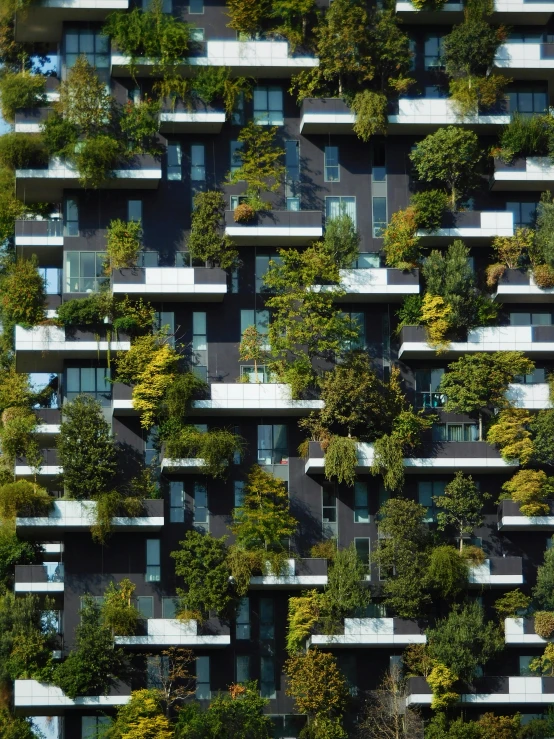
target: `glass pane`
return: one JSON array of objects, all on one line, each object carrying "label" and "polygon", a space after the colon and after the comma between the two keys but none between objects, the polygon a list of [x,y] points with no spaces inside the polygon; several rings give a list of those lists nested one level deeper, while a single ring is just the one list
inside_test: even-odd
[{"label": "glass pane", "polygon": [[369,538],[355,538],[355,546],[358,557],[364,564],[369,564],[370,544]]},{"label": "glass pane", "polygon": [[176,617],[177,609],[177,599],[169,597],[162,597],[162,617],[165,619],[171,619]]},{"label": "glass pane", "polygon": [[137,608],[141,615],[145,619],[149,619],[153,618],[153,596],[137,596]]},{"label": "glass pane", "polygon": [[254,111],[268,111],[268,97],[267,88],[263,87],[255,87],[254,92],[253,101],[254,107]]},{"label": "glass pane", "polygon": [[523,312],[515,312],[510,314],[510,325],[515,326],[527,326],[531,325],[531,314]]},{"label": "glass pane", "polygon": [[78,54],[79,50],[79,35],[77,31],[67,31],[65,37],[65,47],[66,53]]},{"label": "glass pane", "polygon": [[72,392],[77,393],[80,391],[80,370],[77,368],[67,368],[67,388],[68,392]]},{"label": "glass pane", "polygon": [[236,659],[236,679],[238,683],[242,683],[247,682],[250,678],[250,660],[249,656],[239,655]]},{"label": "glass pane", "polygon": [[532,325],[551,325],[552,319],[551,313],[532,313]]},{"label": "glass pane", "polygon": [[234,481],[234,507],[237,508],[242,507],[244,503],[244,487],[245,485],[243,481]]},{"label": "glass pane", "polygon": [[189,12],[195,14],[204,12],[204,0],[189,0]]},{"label": "glass pane", "polygon": [[448,441],[464,441],[464,433],[462,424],[449,424],[447,428],[448,436]]},{"label": "glass pane", "polygon": [[160,539],[148,539],[146,543],[147,547],[147,565],[160,565]]},{"label": "glass pane", "polygon": [[206,335],[206,312],[193,312],[193,334],[198,335]]},{"label": "glass pane", "polygon": [[183,507],[184,497],[183,483],[179,482],[172,481],[170,484],[170,507]]},{"label": "glass pane", "polygon": [[198,656],[196,659],[196,675],[197,681],[205,683],[209,683],[210,679],[209,661],[209,657],[205,656]]},{"label": "glass pane", "polygon": [[128,200],[128,221],[138,221],[142,220],[142,200]]}]

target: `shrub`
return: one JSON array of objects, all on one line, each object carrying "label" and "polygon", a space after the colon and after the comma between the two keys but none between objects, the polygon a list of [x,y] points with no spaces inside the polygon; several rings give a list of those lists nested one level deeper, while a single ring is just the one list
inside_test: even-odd
[{"label": "shrub", "polygon": [[45,289],[44,280],[38,270],[38,261],[35,255],[30,259],[19,259],[9,264],[6,271],[0,280],[1,294],[0,303],[4,330],[9,329],[14,323],[26,328],[31,328],[39,324],[44,319]]},{"label": "shrub", "polygon": [[204,460],[203,473],[215,478],[222,478],[226,476],[228,468],[236,453],[241,454],[244,450],[244,440],[239,436],[228,430],[222,429],[212,429],[204,433],[199,431],[193,426],[184,426],[175,433],[171,434],[166,440],[166,456],[173,458],[196,458]]},{"label": "shrub", "polygon": [[467,545],[469,546],[464,546],[460,553],[463,558],[470,566],[477,566],[481,565],[485,562],[486,558],[485,552],[480,547],[472,545]]},{"label": "shrub", "polygon": [[547,676],[554,677],[554,643],[548,643],[542,655],[530,661],[529,668],[531,672],[543,676]]},{"label": "shrub", "polygon": [[377,92],[366,89],[355,94],[351,104],[351,108],[355,115],[355,120],[353,128],[354,132],[362,141],[367,142],[374,135],[385,133],[387,128],[387,109],[388,103],[387,96],[381,92]]},{"label": "shrub", "polygon": [[287,652],[291,655],[301,652],[306,640],[313,632],[319,620],[321,607],[322,594],[315,590],[311,590],[299,597],[290,597],[288,603],[288,618],[286,644]]},{"label": "shrub", "polygon": [[549,264],[541,264],[533,266],[533,275],[536,285],[544,289],[554,287],[554,268]]},{"label": "shrub", "polygon": [[421,315],[422,321],[426,326],[427,330],[427,340],[429,344],[439,352],[447,348],[450,342],[445,338],[450,327],[450,320],[451,308],[442,297],[426,293],[423,298]]},{"label": "shrub", "polygon": [[43,460],[36,436],[37,419],[35,414],[27,408],[19,407],[5,409],[2,415],[3,426],[0,430],[0,438],[3,455],[10,466],[15,464],[17,457],[26,456],[28,466],[36,470],[41,466]]},{"label": "shrub", "polygon": [[94,521],[91,526],[91,534],[94,541],[100,544],[105,544],[112,531],[112,519],[117,516],[137,517],[143,512],[143,505],[141,499],[134,497],[126,497],[121,493],[115,490],[108,492],[101,492],[96,499],[96,508]]},{"label": "shrub", "polygon": [[71,299],[59,306],[57,313],[57,322],[63,326],[88,326],[99,327],[104,324],[104,320],[111,312],[111,299],[109,295],[101,293],[93,293],[82,299]]},{"label": "shrub", "polygon": [[512,116],[510,123],[502,131],[500,138],[501,156],[504,161],[509,162],[516,157],[539,156],[544,156],[548,154],[549,143],[552,127],[550,116],[525,116],[515,112]]},{"label": "shrub", "polygon": [[509,497],[519,504],[521,513],[526,516],[543,516],[548,515],[550,509],[547,500],[554,492],[552,485],[544,471],[540,470],[524,469],[526,470],[520,470],[508,481],[503,484],[502,489]]},{"label": "shrub", "polygon": [[119,122],[122,133],[126,136],[132,152],[136,154],[143,154],[147,153],[156,154],[161,153],[161,147],[156,138],[159,128],[159,115],[161,107],[159,102],[147,98],[137,103],[130,101],[124,106]]},{"label": "shrub", "polygon": [[42,140],[49,157],[53,157],[65,155],[71,158],[74,153],[76,144],[78,140],[78,130],[76,125],[68,119],[64,118],[60,114],[54,113],[48,117],[42,126]]},{"label": "shrub", "polygon": [[554,632],[554,612],[548,611],[537,611],[534,615],[535,633],[545,639],[551,638]]},{"label": "shrub", "polygon": [[316,717],[340,718],[346,709],[348,701],[348,691],[346,681],[338,667],[336,659],[331,653],[322,652],[317,649],[310,649],[305,653],[297,654],[289,658],[285,664],[284,671],[288,678],[287,695],[294,697],[297,713],[305,713],[312,719]]},{"label": "shrub", "polygon": [[546,409],[538,412],[534,417],[530,425],[531,430],[533,434],[533,461],[546,465],[554,465],[554,409]]},{"label": "shrub", "polygon": [[425,229],[433,232],[437,230],[441,227],[445,213],[449,205],[449,199],[447,193],[441,190],[434,189],[419,192],[412,195],[410,203],[415,210],[415,216],[418,229]]},{"label": "shrub", "polygon": [[246,223],[252,221],[255,216],[255,211],[253,207],[247,203],[239,203],[235,209],[233,215],[234,221],[240,223]]},{"label": "shrub", "polygon": [[88,61],[86,55],[81,54],[75,61],[72,67],[67,70],[66,78],[62,82],[59,89],[59,100],[54,106],[56,113],[74,125],[79,134],[85,137],[85,143],[106,132],[113,117],[113,99],[104,82],[100,80],[95,68]]},{"label": "shrub", "polygon": [[432,549],[429,561],[428,576],[428,585],[438,593],[443,598],[449,600],[457,597],[467,584],[468,572],[468,568],[467,564],[454,547],[447,545],[440,545]]},{"label": "shrub", "polygon": [[0,518],[5,519],[12,519],[16,516],[34,516],[47,514],[52,504],[52,500],[47,491],[28,481],[24,480],[4,484],[0,486]]},{"label": "shrub", "polygon": [[99,135],[78,143],[75,148],[75,165],[79,173],[79,181],[83,187],[95,189],[112,176],[112,172],[123,155],[123,149],[121,141],[106,135]]},{"label": "shrub", "polygon": [[457,680],[456,675],[447,667],[443,664],[437,663],[426,679],[433,693],[432,697],[431,708],[436,711],[443,711],[452,707],[459,699],[459,694],[453,691],[453,687]]},{"label": "shrub", "polygon": [[231,240],[224,232],[224,224],[223,219],[225,207],[225,201],[222,193],[217,191],[208,191],[195,194],[193,203],[194,207],[191,219],[191,229],[187,245],[192,258],[218,265],[224,269],[230,268],[235,264],[238,257],[238,253]]},{"label": "shrub", "polygon": [[534,231],[524,228],[516,228],[514,236],[508,237],[499,236],[493,239],[492,246],[497,255],[498,261],[510,269],[517,269],[522,265],[524,258],[530,254],[533,250],[534,240]]},{"label": "shrub", "polygon": [[222,103],[227,115],[231,115],[235,108],[240,95],[246,100],[252,99],[252,82],[249,78],[241,77],[233,77],[228,67],[218,67],[208,66],[199,68],[196,76],[193,81],[194,94],[206,103]]},{"label": "shrub", "polygon": [[384,488],[389,491],[395,491],[401,489],[404,483],[404,457],[402,443],[398,438],[388,434],[384,434],[374,442],[374,457],[371,469],[373,475],[382,475]]},{"label": "shrub", "polygon": [[410,295],[405,297],[400,308],[396,312],[399,322],[396,330],[399,334],[404,326],[413,326],[420,325],[422,321],[421,313],[422,309],[422,299],[420,295]]},{"label": "shrub", "polygon": [[495,287],[504,274],[506,270],[506,265],[499,263],[495,263],[486,266],[486,282],[487,286],[491,288]]},{"label": "shrub", "polygon": [[107,233],[107,244],[106,251],[110,269],[121,269],[135,266],[142,246],[141,240],[142,236],[142,226],[140,221],[124,221],[117,219],[111,221]]},{"label": "shrub", "polygon": [[329,480],[335,478],[339,484],[344,482],[349,486],[353,486],[356,480],[356,468],[358,463],[356,449],[356,441],[349,437],[344,437],[333,435],[330,440],[325,452],[325,477]]},{"label": "shrub", "polygon": [[531,416],[528,411],[522,409],[508,408],[500,411],[494,424],[489,429],[487,436],[487,441],[498,446],[503,459],[508,462],[513,462],[518,460],[521,465],[527,464],[533,456],[533,442],[531,438],[531,433],[528,429],[531,423]]},{"label": "shrub", "polygon": [[6,72],[0,78],[0,96],[2,115],[6,121],[13,123],[15,119],[15,114],[18,109],[35,108],[42,105],[46,102],[45,91],[45,77],[38,74],[32,74],[28,71],[16,72]]},{"label": "shrub", "polygon": [[527,611],[531,602],[531,598],[523,593],[519,588],[506,593],[495,601],[494,606],[500,620],[502,621],[506,618],[512,618],[519,617],[522,611]]},{"label": "shrub", "polygon": [[415,207],[409,207],[404,210],[395,211],[392,216],[383,234],[383,249],[387,266],[402,269],[411,269],[417,265],[420,259],[419,238],[417,234],[417,220]]},{"label": "shrub", "polygon": [[42,167],[47,165],[47,155],[41,137],[34,134],[8,132],[0,137],[0,164],[5,167],[13,171],[14,170],[32,167]]},{"label": "shrub", "polygon": [[111,631],[113,635],[125,636],[134,634],[140,617],[140,613],[132,603],[132,596],[137,586],[126,578],[116,584],[110,583],[104,594],[103,601],[101,607],[101,615],[102,621]]}]

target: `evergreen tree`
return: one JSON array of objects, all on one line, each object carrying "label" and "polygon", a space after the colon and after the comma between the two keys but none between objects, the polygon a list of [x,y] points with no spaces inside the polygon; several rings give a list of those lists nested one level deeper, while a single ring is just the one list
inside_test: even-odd
[{"label": "evergreen tree", "polygon": [[426,282],[428,294],[441,297],[449,308],[448,322],[455,329],[466,328],[475,325],[477,316],[477,305],[474,273],[470,265],[470,251],[461,240],[456,240],[448,248],[446,252],[433,250],[425,260],[422,268],[422,272]]},{"label": "evergreen tree", "polygon": [[187,245],[192,258],[219,266],[225,270],[236,264],[238,253],[232,242],[231,238],[224,233],[224,224],[223,219],[225,206],[224,195],[218,191],[198,192],[194,197],[191,221],[191,229]]},{"label": "evergreen tree", "polygon": [[533,590],[533,595],[542,609],[549,611],[554,611],[554,548],[550,548],[545,551],[543,564],[538,567],[536,584]]},{"label": "evergreen tree", "polygon": [[489,499],[490,495],[481,492],[470,475],[466,476],[463,472],[458,471],[453,479],[446,487],[443,496],[434,496],[433,500],[440,509],[437,515],[438,529],[443,531],[450,526],[454,527],[458,535],[460,552],[463,550],[463,536],[471,534],[474,529],[484,522],[482,511],[485,500]]}]

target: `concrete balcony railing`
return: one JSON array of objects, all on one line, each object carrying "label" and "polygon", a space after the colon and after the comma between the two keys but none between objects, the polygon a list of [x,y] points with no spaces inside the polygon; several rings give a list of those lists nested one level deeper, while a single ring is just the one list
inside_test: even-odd
[{"label": "concrete balcony railing", "polygon": [[[57,202],[63,200],[63,193],[65,189],[81,189],[78,171],[60,159],[52,159],[47,168],[25,169],[16,169],[16,196],[28,202]],[[156,189],[162,177],[162,171],[160,162],[150,155],[136,155],[130,163],[123,163],[117,168],[112,171],[111,176],[100,185],[100,189]]]},{"label": "concrete balcony railing", "polygon": [[211,399],[193,401],[192,410],[200,412],[213,412],[218,414],[253,415],[266,411],[274,415],[304,415],[316,410],[321,410],[325,404],[320,400],[298,400],[292,399],[290,386],[279,383],[214,383],[210,385]]},{"label": "concrete balcony railing", "polygon": [[161,471],[165,474],[204,474],[206,464],[204,459],[200,458],[170,458],[162,455],[161,464]]},{"label": "concrete balcony railing", "polygon": [[354,134],[353,125],[355,121],[355,115],[345,101],[340,98],[307,98],[302,101],[300,112],[300,133],[304,135],[331,132],[338,134]]},{"label": "concrete balcony railing", "polygon": [[464,211],[454,214],[450,214],[444,222],[444,226],[434,231],[418,230],[418,234],[422,239],[422,243],[432,245],[442,242],[449,243],[453,239],[468,239],[486,242],[493,238],[501,236],[509,237],[514,235],[513,213],[509,211],[488,212],[470,211]]},{"label": "concrete balcony railing", "polygon": [[426,636],[416,622],[397,618],[344,618],[344,633],[329,635],[313,635],[308,639],[307,646],[314,646],[326,648],[339,647],[387,647],[404,646],[410,644],[426,644]]},{"label": "concrete balcony railing", "polygon": [[96,359],[109,353],[114,354],[121,351],[128,351],[130,347],[130,340],[126,335],[120,334],[118,338],[109,338],[104,326],[96,330],[82,330],[72,327],[40,326],[30,329],[25,329],[20,326],[16,326],[15,333],[16,366],[18,372],[63,372],[65,359]]},{"label": "concrete balcony railing", "polygon": [[63,222],[60,218],[59,220],[15,220],[15,243],[16,247],[63,247],[64,242],[63,231]]},{"label": "concrete balcony railing", "polygon": [[159,116],[160,124],[160,132],[165,133],[219,133],[226,119],[226,115],[224,111],[205,104],[200,101],[195,101],[193,105],[187,106],[180,102],[174,105],[172,101],[166,101]]},{"label": "concrete balcony railing", "polygon": [[64,563],[52,562],[45,563],[36,565],[16,565],[15,570],[15,592],[24,593],[64,593]]},{"label": "concrete balcony railing", "polygon": [[54,111],[53,107],[35,107],[37,108],[19,109],[15,115],[14,129],[16,133],[40,133],[44,124]]},{"label": "concrete balcony railing", "polygon": [[534,618],[505,618],[505,642],[507,646],[544,646],[553,639],[545,639],[537,634],[535,630],[535,625]]},{"label": "concrete balcony railing", "polygon": [[[404,271],[396,269],[380,268],[361,268],[359,269],[346,269],[340,270],[340,287],[346,294],[339,300],[351,302],[369,302],[382,300],[391,301],[401,301],[405,295],[419,294],[420,290],[419,281],[419,270]],[[324,285],[316,289],[333,291],[334,286]]]},{"label": "concrete balcony railing", "polygon": [[[52,508],[47,516],[28,516],[16,518],[16,529],[20,535],[47,536],[67,531],[86,531],[95,523],[97,501],[53,500]],[[143,511],[140,515],[131,517],[125,516],[114,517],[111,524],[114,530],[135,531],[156,531],[164,526],[164,502],[160,500],[143,500]]]},{"label": "concrete balcony railing", "polygon": [[254,219],[247,223],[237,223],[234,219],[234,211],[228,209],[225,213],[225,233],[238,245],[279,245],[277,246],[307,244],[322,237],[323,233],[323,215],[321,211],[271,211],[257,213]]},{"label": "concrete balcony railing", "polygon": [[148,267],[116,270],[112,271],[112,290],[114,294],[143,296],[147,299],[179,301],[221,301],[227,292],[227,277],[224,269],[197,267],[192,268],[180,267]]},{"label": "concrete balcony railing", "polygon": [[[517,25],[542,24],[546,23],[554,11],[554,3],[548,2],[527,2],[523,0],[495,0],[492,15],[493,22],[503,22]],[[409,0],[396,0],[396,14],[407,23],[431,23],[450,24],[458,23],[463,20],[464,2],[448,2],[440,9],[429,9],[417,10]]]},{"label": "concrete balcony railing", "polygon": [[17,21],[15,25],[15,38],[18,43],[37,43],[41,42],[50,43],[61,40],[63,22],[67,23],[83,21],[88,22],[97,22],[104,21],[108,14],[116,10],[127,10],[129,6],[129,0],[35,0],[17,14]]},{"label": "concrete balcony railing", "polygon": [[511,383],[506,394],[507,399],[516,407],[532,410],[541,410],[551,408],[550,393],[550,389],[548,383],[523,384],[515,383]]},{"label": "concrete balcony railing", "polygon": [[494,162],[494,172],[491,179],[491,189],[495,191],[541,191],[554,183],[554,165],[549,157],[519,157],[509,164],[507,164],[496,158]]},{"label": "concrete balcony railing", "polygon": [[[17,457],[14,469],[14,475],[18,478],[23,478],[28,477],[33,478],[37,475],[42,478],[50,478],[60,476],[63,472],[63,468],[60,466],[58,452],[57,448],[41,449],[42,457],[42,462],[38,470],[28,465],[28,460],[24,457]],[[45,481],[41,479],[41,484]]]},{"label": "concrete balcony railing", "polygon": [[508,70],[508,72],[515,72],[519,78],[543,78],[551,76],[554,71],[554,43],[528,43],[513,41],[507,41],[498,48],[494,62],[494,66],[499,70]]},{"label": "concrete balcony railing", "polygon": [[[470,330],[467,335],[467,341],[453,341],[444,349],[443,356],[450,357],[466,353],[508,351],[520,351],[533,354],[535,357],[548,356],[554,351],[554,326],[546,325],[542,326],[504,326],[482,327]],[[426,332],[424,326],[407,326],[401,330],[399,357],[410,358],[420,358],[433,357],[436,353],[436,349],[427,343]]]},{"label": "concrete balcony railing", "polygon": [[492,557],[485,560],[484,564],[474,566],[469,568],[469,586],[501,586],[520,585],[524,583],[521,557]]},{"label": "concrete balcony railing", "polygon": [[162,647],[173,646],[193,648],[197,647],[204,648],[230,646],[230,634],[199,634],[198,623],[194,620],[183,621],[176,619],[147,619],[146,624],[146,635],[116,636],[115,641],[116,645],[131,647]]},{"label": "concrete balcony railing", "polygon": [[494,298],[503,302],[526,303],[550,302],[554,293],[554,288],[542,288],[537,285],[531,272],[523,270],[507,269],[498,282],[497,289]]},{"label": "concrete balcony railing", "polygon": [[[475,685],[471,692],[465,692],[460,695],[460,704],[493,705],[533,704],[537,705],[554,703],[554,678],[550,677],[486,677],[475,680]],[[408,679],[407,684],[408,695],[406,701],[407,706],[414,705],[427,706],[431,704],[432,692],[424,677],[414,677]]]},{"label": "concrete balcony railing", "polygon": [[[178,67],[179,73],[185,76],[191,76],[197,67],[228,67],[233,75],[245,75],[264,78],[285,78],[304,70],[310,70],[319,65],[318,59],[312,56],[294,55],[290,53],[288,42],[269,40],[253,41],[211,40],[200,44],[199,54],[183,60],[183,64]],[[130,77],[129,59],[116,50],[112,50],[111,61],[112,75]],[[135,66],[137,76],[151,76],[155,60],[139,58]]]},{"label": "concrete balcony railing", "polygon": [[549,511],[546,515],[536,516],[527,516],[523,514],[520,509],[520,504],[515,501],[509,500],[504,500],[499,503],[498,514],[498,529],[508,531],[550,531],[554,530],[554,500],[547,501]]},{"label": "concrete balcony railing", "polygon": [[250,581],[252,589],[279,588],[291,588],[322,587],[327,585],[327,560],[320,558],[304,558],[297,560],[293,559],[287,560],[283,573],[279,576],[271,575],[265,575],[253,576]]},{"label": "concrete balcony railing", "polygon": [[36,429],[36,433],[40,434],[40,438],[44,439],[49,436],[56,437],[59,433],[61,422],[61,408],[49,408],[47,409],[38,409],[35,414],[39,424]]},{"label": "concrete balcony railing", "polygon": [[108,695],[84,696],[79,696],[74,699],[68,698],[61,689],[56,686],[32,680],[14,680],[14,709],[18,715],[57,715],[64,713],[67,709],[84,708],[101,710],[125,705],[130,700],[131,686],[120,682],[110,689]]},{"label": "concrete balcony railing", "polygon": [[[469,473],[490,473],[517,468],[517,464],[508,464],[500,456],[497,450],[487,442],[447,442],[432,445],[428,450],[424,448],[423,452],[427,455],[403,459],[406,474],[426,472],[433,473],[455,472],[459,470]],[[305,473],[313,475],[323,474],[325,464],[324,453],[319,442],[309,442],[309,455],[305,465]],[[357,447],[358,466],[355,471],[359,474],[366,474],[371,472],[374,456],[373,444],[358,442]]]}]

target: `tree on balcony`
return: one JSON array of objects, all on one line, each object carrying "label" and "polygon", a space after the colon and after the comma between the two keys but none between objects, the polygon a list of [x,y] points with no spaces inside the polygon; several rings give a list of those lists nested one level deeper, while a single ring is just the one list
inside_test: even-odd
[{"label": "tree on balcony", "polygon": [[15,565],[20,564],[33,564],[42,560],[42,548],[38,543],[21,540],[17,535],[11,522],[7,521],[0,525],[0,594],[4,593],[13,586],[14,579]]},{"label": "tree on balcony", "polygon": [[407,692],[406,687],[399,670],[392,669],[385,674],[377,689],[370,692],[359,723],[359,739],[423,739],[423,722],[418,712],[406,707]]},{"label": "tree on balcony", "polygon": [[218,191],[199,192],[194,196],[191,220],[191,229],[187,244],[192,259],[225,269],[229,269],[236,265],[238,257],[238,251],[234,246],[232,240],[224,231],[224,220],[225,200],[223,194]]},{"label": "tree on balcony", "polygon": [[541,608],[548,611],[554,611],[554,549],[550,548],[545,551],[544,556],[543,564],[538,567],[536,584],[532,591],[534,597]]},{"label": "tree on balcony", "polygon": [[159,690],[153,689],[144,689],[132,692],[129,702],[119,708],[115,719],[103,735],[107,739],[172,739],[173,735],[172,727],[163,710],[162,696]]},{"label": "tree on balcony", "polygon": [[34,254],[31,259],[16,259],[8,262],[0,278],[0,307],[3,331],[8,333],[17,324],[25,328],[31,328],[39,324],[44,319],[45,293],[44,278],[38,272],[38,258]]},{"label": "tree on balcony", "polygon": [[33,729],[33,725],[31,719],[18,717],[13,716],[7,709],[0,709],[0,735],[6,739],[37,739],[37,735]]},{"label": "tree on balcony", "polygon": [[106,252],[106,256],[109,262],[109,271],[133,267],[136,266],[139,254],[142,247],[142,225],[140,221],[124,221],[116,219],[111,221],[107,231]]},{"label": "tree on balcony", "polygon": [[487,441],[497,446],[503,459],[508,463],[518,463],[524,466],[533,459],[534,447],[531,431],[529,429],[532,422],[532,416],[528,410],[509,407],[501,410],[497,415],[493,424],[489,429],[487,435]]},{"label": "tree on balcony", "polygon": [[490,499],[490,495],[480,491],[470,474],[466,476],[463,472],[458,471],[453,479],[445,488],[444,494],[440,496],[434,496],[433,500],[440,510],[437,515],[438,529],[443,531],[450,527],[454,527],[458,536],[460,553],[463,549],[463,537],[471,534],[475,528],[483,524],[483,507],[486,500]]},{"label": "tree on balcony", "polygon": [[0,96],[2,115],[5,120],[11,123],[15,123],[15,114],[18,109],[27,109],[38,108],[46,103],[45,86],[46,77],[39,74],[33,74],[26,70],[18,72],[5,72],[0,77]]},{"label": "tree on balcony", "polygon": [[530,426],[533,436],[533,459],[536,463],[550,466],[554,466],[554,409],[540,410],[532,419]]},{"label": "tree on balcony", "polygon": [[126,578],[116,584],[110,583],[104,594],[101,609],[101,615],[103,623],[111,630],[112,634],[120,636],[131,635],[135,633],[140,616],[139,612],[132,602],[132,596],[137,586]]},{"label": "tree on balcony", "polygon": [[526,516],[547,516],[551,510],[547,500],[554,498],[554,478],[549,478],[543,470],[526,469],[519,471],[509,480],[502,485],[503,494],[500,499],[508,498],[519,504],[521,513]]}]

